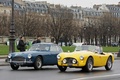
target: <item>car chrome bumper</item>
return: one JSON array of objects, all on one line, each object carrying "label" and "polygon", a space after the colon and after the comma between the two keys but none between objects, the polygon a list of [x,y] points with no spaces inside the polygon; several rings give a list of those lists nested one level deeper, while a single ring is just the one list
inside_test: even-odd
[{"label": "car chrome bumper", "polygon": [[75,64],[71,63],[65,63],[65,64],[60,60],[58,60],[58,65],[61,66],[67,66],[72,67],[70,66],[77,67],[81,67],[85,66],[86,63],[83,61],[79,61]]},{"label": "car chrome bumper", "polygon": [[13,61],[10,59],[9,58],[8,63],[9,63],[22,64],[26,64],[33,63],[33,61],[29,60],[28,62],[27,60],[21,61]]}]

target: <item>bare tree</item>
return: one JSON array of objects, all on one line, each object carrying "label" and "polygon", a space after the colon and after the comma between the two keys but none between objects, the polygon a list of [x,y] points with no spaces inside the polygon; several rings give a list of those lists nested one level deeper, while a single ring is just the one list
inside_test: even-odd
[{"label": "bare tree", "polygon": [[9,17],[2,15],[4,16],[0,16],[0,35],[3,36],[3,35],[6,36],[4,35],[8,36],[9,34],[9,30],[10,22]]},{"label": "bare tree", "polygon": [[44,24],[45,19],[44,21],[45,17],[44,16],[38,13],[36,13],[30,12],[32,13],[27,13],[17,14],[16,12],[15,21],[16,32],[18,33],[16,33],[19,37],[19,35],[30,36],[34,36],[39,35],[43,36],[45,32],[44,33],[44,29],[43,31],[45,25]]},{"label": "bare tree", "polygon": [[100,21],[99,25],[100,23],[99,29],[99,33],[100,43],[105,46],[109,44],[111,44],[111,39],[114,34],[115,30],[115,23],[114,25],[115,21],[115,17],[111,16],[113,15],[109,13],[104,13],[102,17],[101,16]]},{"label": "bare tree", "polygon": [[72,19],[71,16],[72,18],[72,16],[70,12],[68,11],[70,10],[59,8],[59,10],[58,8],[56,12],[53,11],[53,13],[51,9],[50,16],[51,14],[50,23],[51,37],[52,35],[55,39],[57,45],[61,37],[66,36],[65,32],[66,33],[69,33],[70,31],[68,30],[72,29],[69,27],[72,27],[72,21],[71,23]]}]

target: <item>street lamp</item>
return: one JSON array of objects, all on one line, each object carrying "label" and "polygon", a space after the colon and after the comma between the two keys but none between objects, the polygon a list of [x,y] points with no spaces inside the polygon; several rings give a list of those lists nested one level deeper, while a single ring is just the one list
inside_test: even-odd
[{"label": "street lamp", "polygon": [[12,53],[10,52],[15,52],[15,33],[14,20],[14,0],[12,0],[12,10],[11,14],[12,12],[11,17],[11,23],[10,30],[9,43],[9,52]]},{"label": "street lamp", "polygon": [[84,30],[83,34],[84,42],[86,42],[86,24],[83,28],[83,32]]}]

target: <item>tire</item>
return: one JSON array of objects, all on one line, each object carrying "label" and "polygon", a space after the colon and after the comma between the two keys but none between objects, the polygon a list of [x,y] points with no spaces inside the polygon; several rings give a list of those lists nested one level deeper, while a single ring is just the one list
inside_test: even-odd
[{"label": "tire", "polygon": [[57,66],[61,72],[65,72],[67,68],[67,66],[61,66],[57,65]]},{"label": "tire", "polygon": [[40,70],[42,67],[42,58],[38,56],[35,60],[34,65],[34,69],[36,70]]},{"label": "tire", "polygon": [[11,68],[14,70],[18,70],[19,66],[14,64],[10,64]]},{"label": "tire", "polygon": [[83,71],[90,72],[93,70],[93,58],[91,57],[90,56],[87,60],[86,64],[82,69]]},{"label": "tire", "polygon": [[112,57],[109,57],[105,66],[106,71],[107,70],[111,70],[113,64],[112,61]]}]

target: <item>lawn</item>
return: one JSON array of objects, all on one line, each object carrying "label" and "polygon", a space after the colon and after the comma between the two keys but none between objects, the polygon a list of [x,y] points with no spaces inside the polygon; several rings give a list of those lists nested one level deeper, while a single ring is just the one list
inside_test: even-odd
[{"label": "lawn", "polygon": [[[103,47],[103,51],[106,52],[118,52],[120,48],[120,47]],[[72,52],[73,50],[74,52],[75,47],[68,47],[64,46],[63,48],[62,46],[63,51],[67,52],[68,51]]]},{"label": "lawn", "polygon": [[8,54],[9,50],[9,47],[6,45],[4,45],[0,44],[0,55],[4,55]]},{"label": "lawn", "polygon": [[[2,44],[0,44],[0,55],[7,55],[9,52],[9,46]],[[16,49],[15,47],[15,51],[19,51]]]},{"label": "lawn", "polygon": [[103,51],[106,52],[118,52],[120,49],[120,47],[103,47]]},{"label": "lawn", "polygon": [[[9,52],[9,46],[1,44],[0,45],[0,55],[7,55]],[[118,47],[103,47],[103,51],[106,52],[118,52],[120,48]],[[64,52],[70,51],[70,52],[74,51],[75,47],[63,46],[62,48]],[[16,48],[15,51],[18,51]]]}]

